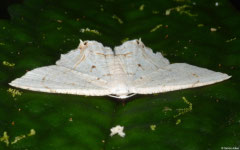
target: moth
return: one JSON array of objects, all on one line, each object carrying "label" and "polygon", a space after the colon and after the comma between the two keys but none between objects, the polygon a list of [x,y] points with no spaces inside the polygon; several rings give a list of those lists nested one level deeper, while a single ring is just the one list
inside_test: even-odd
[{"label": "moth", "polygon": [[141,39],[137,40],[126,41],[121,46],[116,46],[113,51],[110,47],[105,47],[100,43],[96,41],[81,41],[78,47],[65,54],[62,54],[60,59],[53,65],[37,68],[27,72],[27,73],[20,78],[16,79],[9,84],[12,86],[28,90],[53,93],[58,93],[93,96],[102,96],[107,95],[111,97],[122,99],[128,98],[136,94],[147,94],[160,93],[177,90],[202,86],[216,83],[231,78],[228,74],[213,71],[203,68],[184,63],[176,63],[170,64],[168,60],[159,52],[155,53],[149,48],[145,46]]}]

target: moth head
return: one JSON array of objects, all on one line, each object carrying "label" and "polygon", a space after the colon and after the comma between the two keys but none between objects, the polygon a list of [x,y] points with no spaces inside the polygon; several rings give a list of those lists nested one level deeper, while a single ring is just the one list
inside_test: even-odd
[{"label": "moth head", "polygon": [[88,40],[82,41],[81,39],[78,47],[78,48],[80,51],[88,49],[88,50],[92,52],[93,51],[97,53],[104,53],[104,52],[108,54],[110,53],[111,55],[112,51],[109,47],[105,47],[100,43],[96,41],[92,40]]},{"label": "moth head", "polygon": [[83,49],[87,46],[88,42],[89,41],[82,41],[80,38],[80,42],[78,48],[79,49]]},{"label": "moth head", "polygon": [[137,44],[143,44],[141,40],[141,38],[135,40]]},{"label": "moth head", "polygon": [[108,96],[120,99],[125,99],[130,97],[136,94],[132,93],[130,93],[128,87],[127,87],[124,85],[119,84],[117,87],[112,88],[112,94],[108,95]]},{"label": "moth head", "polygon": [[115,98],[121,99],[125,99],[133,96],[137,94],[135,93],[128,93],[130,94],[123,95],[119,95],[111,94],[107,96],[109,96]]}]

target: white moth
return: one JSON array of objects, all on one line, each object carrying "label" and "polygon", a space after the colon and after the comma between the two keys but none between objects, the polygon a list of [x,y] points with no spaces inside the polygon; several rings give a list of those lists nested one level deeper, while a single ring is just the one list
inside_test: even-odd
[{"label": "white moth", "polygon": [[105,47],[100,43],[96,41],[81,41],[77,49],[72,50],[66,54],[61,55],[61,58],[53,65],[37,68],[28,72],[23,76],[9,83],[12,86],[34,91],[82,95],[99,96],[107,95],[116,98],[124,99],[132,96],[136,94],[146,94],[159,93],[177,90],[202,86],[211,84],[225,80],[231,77],[226,74],[209,70],[184,63],[178,63],[170,64],[168,60],[162,56],[161,52],[153,53],[152,49],[147,47],[139,40],[133,40],[124,42],[123,44],[114,48],[114,52],[110,47]]}]

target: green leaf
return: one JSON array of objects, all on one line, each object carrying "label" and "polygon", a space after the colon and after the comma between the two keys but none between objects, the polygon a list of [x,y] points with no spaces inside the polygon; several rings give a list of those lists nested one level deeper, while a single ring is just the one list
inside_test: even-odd
[{"label": "green leaf", "polygon": [[[131,1],[123,0],[86,1],[64,0],[25,0],[23,4],[13,5],[8,8],[12,20],[0,20],[0,57],[1,63],[0,70],[0,149],[4,149],[59,150],[108,150],[112,149],[133,150],[155,150],[162,149],[167,150],[178,149],[186,150],[219,149],[226,147],[240,147],[240,90],[239,86],[240,46],[240,15],[227,0],[219,0],[217,6],[215,1],[201,0],[203,1],[179,0],[162,1],[152,0]],[[80,39],[85,40],[96,40],[107,46],[114,47],[123,41],[141,38],[144,43],[155,51],[162,52],[171,63],[183,62],[232,75],[232,79],[216,84],[198,88],[151,95],[137,95],[125,101],[121,101],[107,97],[93,97],[53,94],[11,89],[8,83],[14,79],[21,76],[27,71],[39,67],[54,64],[61,54],[77,47]],[[118,125],[124,126],[125,138],[116,135],[110,137],[110,129]],[[27,136],[30,130],[36,132],[31,136]],[[12,141],[17,137],[16,143]]]}]

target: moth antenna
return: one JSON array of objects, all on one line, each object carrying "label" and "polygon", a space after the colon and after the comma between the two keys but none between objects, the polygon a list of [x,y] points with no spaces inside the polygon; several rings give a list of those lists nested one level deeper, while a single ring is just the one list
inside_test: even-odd
[{"label": "moth antenna", "polygon": [[85,41],[82,41],[80,38],[80,42],[78,48],[78,49],[82,49],[85,45]]},{"label": "moth antenna", "polygon": [[141,40],[141,36],[139,39],[140,44],[142,41]]}]

